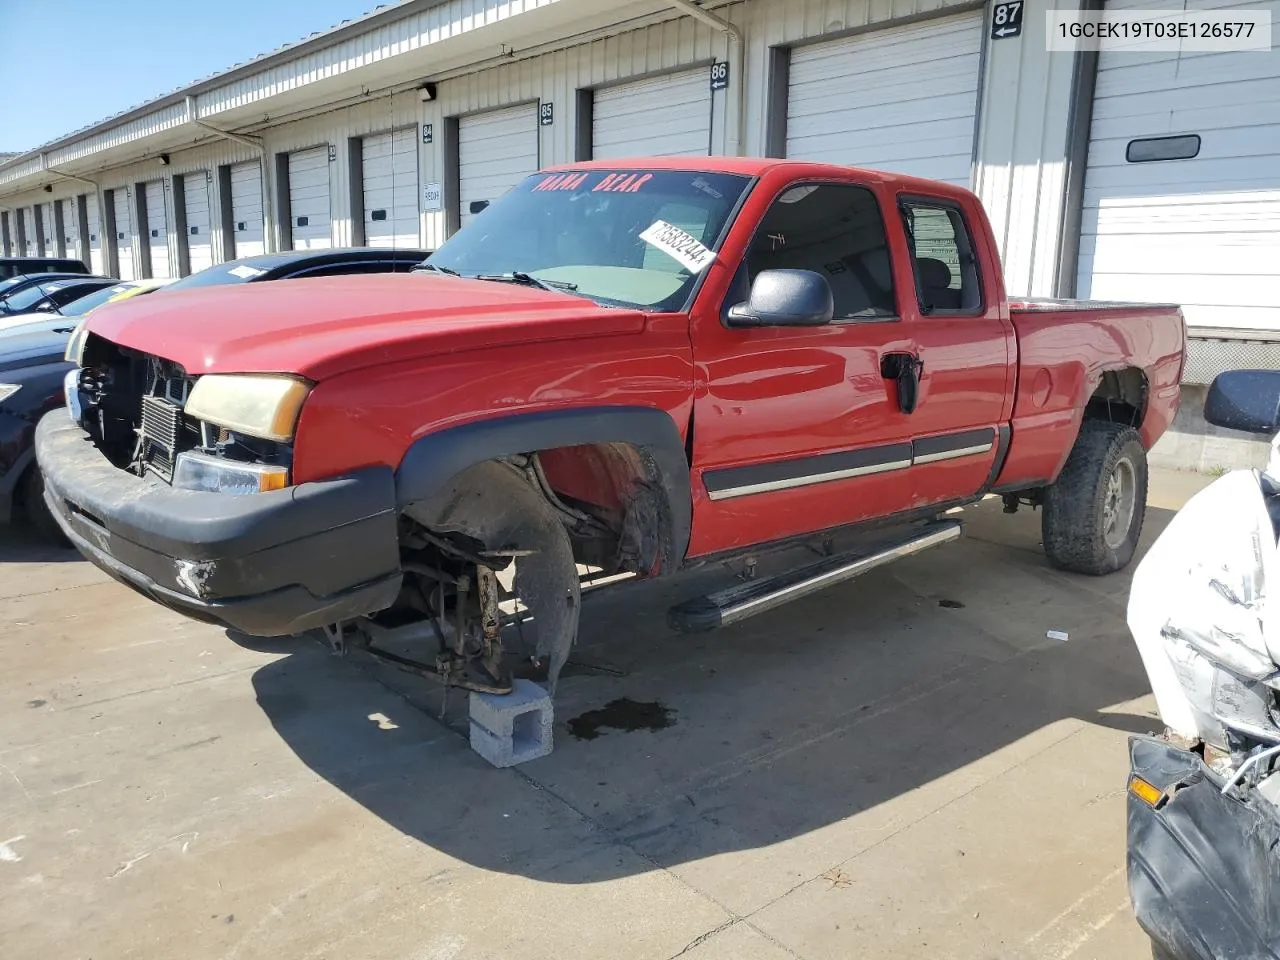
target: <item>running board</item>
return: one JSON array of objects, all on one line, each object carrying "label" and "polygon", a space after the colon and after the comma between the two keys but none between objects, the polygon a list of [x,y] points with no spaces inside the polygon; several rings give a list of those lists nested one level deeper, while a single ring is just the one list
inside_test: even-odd
[{"label": "running board", "polygon": [[874,552],[853,551],[828,557],[816,562],[689,600],[669,609],[667,622],[675,630],[685,633],[698,633],[729,625],[856,577],[885,564],[958,539],[961,534],[961,524],[956,521],[943,521],[930,524],[909,538],[878,544]]}]

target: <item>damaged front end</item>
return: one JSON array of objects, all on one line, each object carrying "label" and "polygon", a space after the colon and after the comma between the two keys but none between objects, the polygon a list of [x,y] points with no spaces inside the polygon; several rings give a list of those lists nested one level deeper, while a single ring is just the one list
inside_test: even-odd
[{"label": "damaged front end", "polygon": [[1280,958],[1280,665],[1280,616],[1268,593],[1268,584],[1280,584],[1280,558],[1274,514],[1279,491],[1266,475],[1243,470],[1222,477],[1189,501],[1173,520],[1135,572],[1127,617],[1167,730],[1162,738],[1133,737],[1128,800],[1128,869],[1130,893],[1137,919],[1152,939],[1155,956],[1187,960]]},{"label": "damaged front end", "polygon": [[[577,634],[580,602],[580,579],[566,522],[557,502],[536,484],[535,457],[522,461],[486,461],[464,471],[428,499],[409,505],[400,518],[399,539],[404,577],[396,603],[386,611],[328,630],[335,648],[353,645],[396,666],[453,687],[484,693],[509,694],[517,677],[545,682],[552,694]],[[428,660],[395,652],[396,645],[419,650],[425,645],[432,652]]]}]

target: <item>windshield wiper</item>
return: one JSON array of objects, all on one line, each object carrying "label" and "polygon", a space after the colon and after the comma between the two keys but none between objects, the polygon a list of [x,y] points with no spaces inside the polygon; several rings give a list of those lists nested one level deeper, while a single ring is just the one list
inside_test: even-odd
[{"label": "windshield wiper", "polygon": [[411,272],[426,271],[432,271],[456,277],[461,276],[459,272],[450,268],[441,266],[428,262],[422,262],[412,268]]},{"label": "windshield wiper", "polygon": [[503,274],[477,274],[474,279],[499,282],[517,283],[550,291],[574,291],[578,290],[578,285],[572,282],[543,280],[523,271],[514,271]]}]

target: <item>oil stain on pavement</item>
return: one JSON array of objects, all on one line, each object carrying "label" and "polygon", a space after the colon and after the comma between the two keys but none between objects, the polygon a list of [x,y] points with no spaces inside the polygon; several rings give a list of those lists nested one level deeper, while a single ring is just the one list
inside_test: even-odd
[{"label": "oil stain on pavement", "polygon": [[655,731],[668,728],[675,723],[673,711],[657,702],[638,702],[624,697],[610,702],[600,709],[588,711],[568,721],[568,727],[571,734],[579,740],[592,740],[597,738],[603,729],[613,729],[625,732],[644,730]]}]

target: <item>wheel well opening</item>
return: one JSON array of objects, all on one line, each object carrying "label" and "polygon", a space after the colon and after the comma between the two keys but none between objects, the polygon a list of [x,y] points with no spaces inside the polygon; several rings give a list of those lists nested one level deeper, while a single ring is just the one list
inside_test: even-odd
[{"label": "wheel well opening", "polygon": [[1141,427],[1147,409],[1149,385],[1145,374],[1140,369],[1132,368],[1108,371],[1103,374],[1101,381],[1086,405],[1084,418],[1125,424],[1136,429]]},{"label": "wheel well opening", "polygon": [[608,575],[630,572],[645,577],[660,572],[671,560],[671,515],[656,461],[644,447],[624,442],[604,442],[539,450],[527,456],[529,476],[561,514],[566,523],[577,562]]}]

